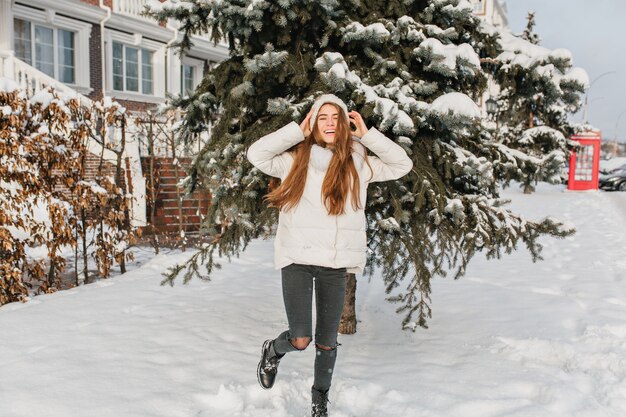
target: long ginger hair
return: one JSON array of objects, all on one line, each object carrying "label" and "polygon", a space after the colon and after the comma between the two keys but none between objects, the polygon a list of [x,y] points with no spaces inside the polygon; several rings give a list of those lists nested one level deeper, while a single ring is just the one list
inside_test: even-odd
[{"label": "long ginger hair", "polygon": [[[289,210],[297,205],[302,197],[306,180],[311,150],[314,144],[332,149],[333,155],[325,175],[321,191],[322,199],[329,215],[340,215],[345,213],[345,206],[348,194],[350,194],[353,210],[361,209],[359,176],[352,155],[353,140],[347,116],[340,107],[332,103],[326,103],[332,105],[337,109],[338,117],[333,144],[327,145],[322,138],[317,121],[311,133],[300,143],[293,148],[293,154],[294,160],[289,173],[278,187],[264,197],[270,206],[282,209]],[[368,164],[366,152],[363,156]]]}]

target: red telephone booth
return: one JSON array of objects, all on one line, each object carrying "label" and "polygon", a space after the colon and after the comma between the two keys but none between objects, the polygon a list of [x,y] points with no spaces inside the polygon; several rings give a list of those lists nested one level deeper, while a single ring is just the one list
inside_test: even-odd
[{"label": "red telephone booth", "polygon": [[600,149],[601,143],[601,135],[600,131],[591,131],[578,134],[571,137],[572,140],[579,142],[580,146],[576,152],[572,152],[570,158],[568,182],[568,190],[598,190],[599,186],[598,180],[599,172]]}]

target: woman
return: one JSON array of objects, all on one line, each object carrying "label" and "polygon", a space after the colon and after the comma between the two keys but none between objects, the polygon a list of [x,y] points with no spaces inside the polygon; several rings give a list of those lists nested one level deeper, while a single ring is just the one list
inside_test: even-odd
[{"label": "woman", "polygon": [[[315,288],[316,312],[314,381],[312,389],[312,417],[327,416],[327,400],[336,358],[338,327],[343,308],[346,272],[362,272],[366,262],[366,224],[364,211],[367,186],[370,182],[397,179],[409,172],[413,163],[401,147],[373,128],[368,130],[359,112],[348,112],[345,102],[333,95],[327,94],[319,97],[306,117],[299,126],[294,122],[258,140],[248,149],[248,158],[252,164],[264,173],[281,179],[281,185],[265,197],[270,205],[279,208],[279,221],[275,242],[275,267],[282,270],[282,287],[289,328],[275,339],[265,341],[257,372],[260,385],[267,390],[273,386],[280,360],[286,353],[304,350],[312,340],[312,293]],[[377,156],[367,156],[365,147]],[[351,132],[350,122],[357,128]]]}]

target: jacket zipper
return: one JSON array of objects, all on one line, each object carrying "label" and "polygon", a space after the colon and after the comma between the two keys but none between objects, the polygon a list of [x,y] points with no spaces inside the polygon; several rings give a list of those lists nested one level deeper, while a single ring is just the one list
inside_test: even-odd
[{"label": "jacket zipper", "polygon": [[337,247],[338,229],[338,217],[339,216],[335,215],[335,230],[334,249],[334,257],[333,262],[336,266],[336,260],[338,251]]}]

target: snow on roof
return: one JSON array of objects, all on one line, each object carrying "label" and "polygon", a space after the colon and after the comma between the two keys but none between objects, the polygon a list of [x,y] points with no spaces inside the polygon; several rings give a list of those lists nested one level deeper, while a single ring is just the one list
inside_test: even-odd
[{"label": "snow on roof", "polygon": [[600,129],[590,124],[586,123],[582,123],[575,126],[575,133],[578,135],[591,135],[595,137],[601,133]]},{"label": "snow on roof", "polygon": [[476,103],[469,97],[462,93],[454,92],[452,93],[444,94],[433,101],[430,106],[431,111],[434,111],[443,114],[447,114],[450,112],[472,118],[480,118],[481,114],[480,110]]}]

